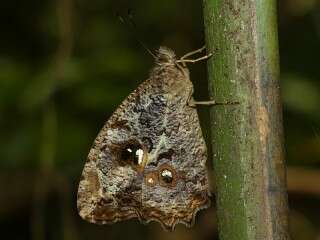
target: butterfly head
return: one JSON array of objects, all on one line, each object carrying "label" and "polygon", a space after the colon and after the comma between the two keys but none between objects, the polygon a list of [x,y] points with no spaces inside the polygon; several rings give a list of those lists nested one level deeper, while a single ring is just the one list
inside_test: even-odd
[{"label": "butterfly head", "polygon": [[157,52],[156,57],[156,63],[159,65],[175,65],[176,61],[176,57],[174,51],[166,47],[162,46],[161,46]]}]

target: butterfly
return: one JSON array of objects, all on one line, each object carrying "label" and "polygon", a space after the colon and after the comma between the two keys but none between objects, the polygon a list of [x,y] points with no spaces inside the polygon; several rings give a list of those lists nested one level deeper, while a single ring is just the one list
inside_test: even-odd
[{"label": "butterfly", "polygon": [[[171,49],[164,47],[160,47],[155,56],[155,64],[151,71],[149,78],[140,84],[121,104],[115,111],[96,137],[84,167],[79,186],[77,203],[79,214],[83,219],[93,223],[108,224],[137,217],[143,223],[154,221],[160,222],[165,230],[173,230],[177,223],[182,223],[189,227],[194,224],[196,214],[199,210],[210,207],[210,196],[208,174],[206,167],[207,151],[195,105],[200,103],[193,100],[193,86],[186,63],[198,61],[209,58],[210,54],[194,60],[187,58],[196,53],[202,52],[205,47],[189,53],[179,59]],[[203,102],[203,104],[210,104],[210,102]]]}]

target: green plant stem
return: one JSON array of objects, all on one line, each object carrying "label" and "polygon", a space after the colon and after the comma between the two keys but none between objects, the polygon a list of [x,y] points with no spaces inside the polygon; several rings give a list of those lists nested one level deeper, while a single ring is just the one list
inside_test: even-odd
[{"label": "green plant stem", "polygon": [[204,0],[204,19],[207,47],[214,55],[208,62],[210,96],[217,101],[239,101],[238,105],[229,105],[211,107],[211,118],[212,142],[214,154],[214,164],[217,188],[217,202],[220,239],[230,240],[263,239],[289,239],[287,213],[288,213],[283,140],[282,113],[279,85],[279,65],[276,11],[276,0]]}]

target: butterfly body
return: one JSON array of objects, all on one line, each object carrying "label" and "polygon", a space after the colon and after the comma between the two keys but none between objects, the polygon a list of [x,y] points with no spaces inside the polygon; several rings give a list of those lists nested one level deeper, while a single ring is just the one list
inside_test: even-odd
[{"label": "butterfly body", "polygon": [[91,149],[83,171],[78,193],[78,208],[80,216],[91,222],[104,224],[111,223],[136,217],[142,222],[159,221],[165,229],[172,230],[177,223],[181,222],[188,226],[193,224],[196,212],[200,209],[208,207],[210,203],[209,196],[209,189],[206,165],[206,146],[202,134],[196,109],[187,105],[193,93],[193,86],[189,76],[189,71],[185,66],[176,63],[176,58],[173,52],[169,49],[161,47],[158,53],[155,66],[150,73],[150,77],[128,96],[116,110],[99,133]]}]

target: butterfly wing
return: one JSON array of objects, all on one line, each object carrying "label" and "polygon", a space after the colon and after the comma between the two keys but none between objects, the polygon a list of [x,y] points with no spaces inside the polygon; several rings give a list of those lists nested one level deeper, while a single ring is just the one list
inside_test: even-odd
[{"label": "butterfly wing", "polygon": [[177,223],[182,222],[188,226],[192,225],[195,215],[198,210],[209,206],[209,190],[206,166],[206,146],[203,139],[196,109],[189,107],[187,103],[194,90],[187,69],[176,65],[172,50],[160,49],[156,66],[153,70],[149,79],[140,85],[118,108],[105,125],[98,135],[90,152],[84,168],[78,191],[78,209],[81,217],[89,221],[97,223],[110,223],[135,217],[144,222],[148,222],[152,220],[159,221],[165,229],[172,230]]},{"label": "butterfly wing", "polygon": [[79,214],[84,219],[96,223],[111,223],[139,216],[138,210],[141,206],[142,174],[142,168],[134,165],[132,157],[137,157],[128,152],[129,148],[134,148],[142,146],[139,136],[140,132],[139,127],[136,122],[139,114],[137,110],[137,101],[141,101],[140,95],[147,96],[151,94],[152,89],[148,84],[148,79],[128,96],[113,114],[99,133],[95,140],[89,153],[88,158],[83,171],[78,190],[78,198],[77,202]]},{"label": "butterfly wing", "polygon": [[158,132],[158,141],[153,142],[153,148],[149,156],[149,161],[144,170],[145,179],[142,186],[142,202],[141,215],[146,222],[153,220],[160,222],[165,229],[172,230],[177,223],[181,222],[189,227],[193,225],[195,216],[198,210],[208,207],[210,205],[208,180],[206,166],[206,146],[201,131],[196,109],[181,103],[178,97],[168,99],[166,107],[166,111],[163,122],[157,125],[154,132]]}]

